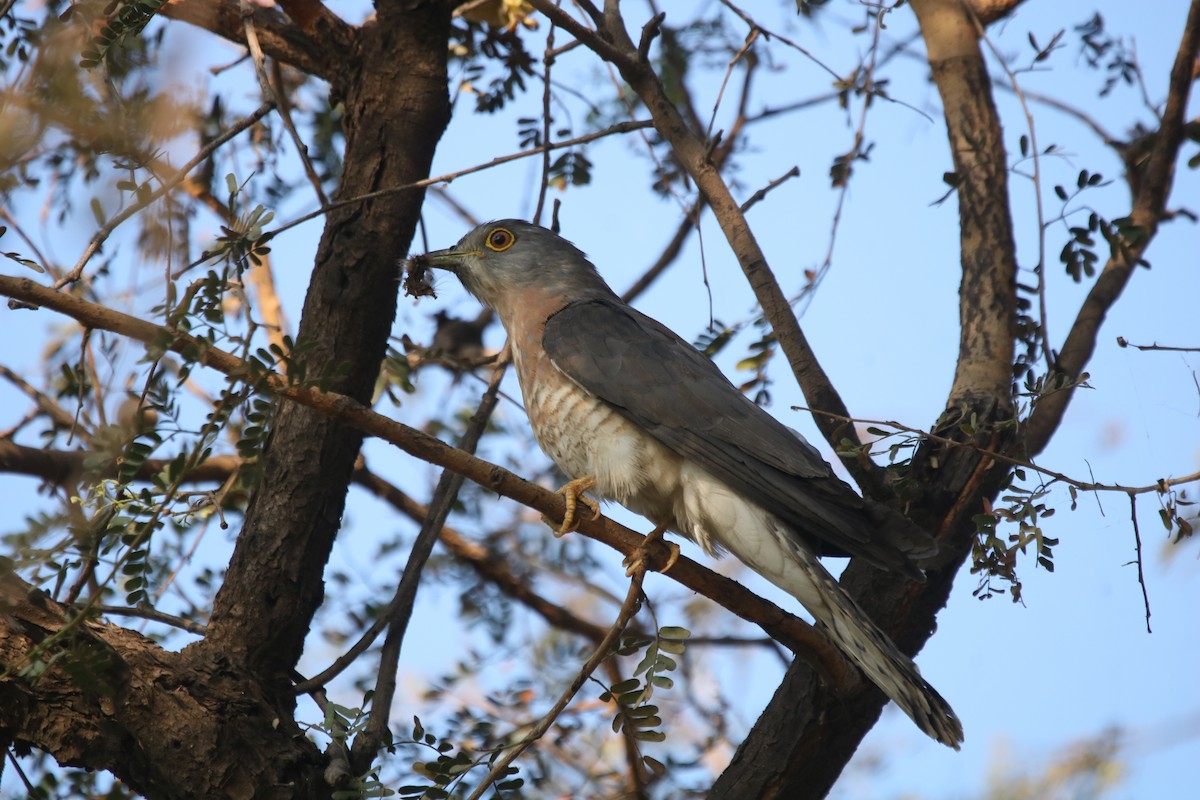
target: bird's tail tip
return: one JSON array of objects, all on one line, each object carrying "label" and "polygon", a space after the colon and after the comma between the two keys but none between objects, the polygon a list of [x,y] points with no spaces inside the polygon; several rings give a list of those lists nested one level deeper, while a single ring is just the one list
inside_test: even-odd
[{"label": "bird's tail tip", "polygon": [[953,749],[959,751],[964,740],[964,733],[962,724],[948,704],[930,687],[934,698],[941,703],[934,703],[926,713],[919,715],[909,712],[909,715],[923,732],[940,743]]}]

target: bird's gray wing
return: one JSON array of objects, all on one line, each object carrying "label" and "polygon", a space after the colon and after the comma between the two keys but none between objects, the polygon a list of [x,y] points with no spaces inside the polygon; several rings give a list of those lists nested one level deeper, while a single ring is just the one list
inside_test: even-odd
[{"label": "bird's gray wing", "polygon": [[543,338],[544,347],[554,366],[669,448],[693,462],[781,520],[823,553],[863,555],[876,564],[912,573],[916,571],[890,538],[878,534],[880,508],[868,505],[835,475],[813,447],[739,392],[709,359],[660,323],[616,300],[585,300],[572,303],[548,319]]}]

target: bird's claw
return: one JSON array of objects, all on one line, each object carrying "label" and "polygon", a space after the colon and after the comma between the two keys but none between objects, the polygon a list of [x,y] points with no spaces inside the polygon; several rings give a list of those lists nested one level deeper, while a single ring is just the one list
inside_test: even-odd
[{"label": "bird's claw", "polygon": [[[647,559],[656,541],[661,540],[666,528],[660,526],[650,533],[634,552],[627,557],[622,562],[626,569],[626,577],[631,577],[638,569],[648,568]],[[669,541],[662,541],[670,552],[665,564],[660,568],[654,570],[663,574],[667,573],[680,557],[680,549],[678,545]]]},{"label": "bird's claw", "polygon": [[543,519],[554,531],[555,537],[560,537],[577,530],[580,522],[577,511],[580,504],[586,507],[591,513],[590,519],[599,519],[601,515],[599,504],[593,499],[586,497],[583,493],[595,487],[596,480],[594,476],[586,476],[569,482],[555,492],[563,496],[566,507],[561,524],[543,515]]}]

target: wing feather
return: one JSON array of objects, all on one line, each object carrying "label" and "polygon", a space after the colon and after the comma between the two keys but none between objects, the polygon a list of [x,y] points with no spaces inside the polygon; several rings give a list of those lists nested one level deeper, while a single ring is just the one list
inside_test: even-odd
[{"label": "wing feather", "polygon": [[906,556],[878,533],[879,508],[867,505],[849,486],[836,477],[814,447],[740,393],[708,358],[661,324],[617,300],[590,300],[573,302],[549,318],[542,342],[554,366],[668,447],[698,465],[789,525],[812,545],[827,554],[860,554],[880,565],[915,573]]}]

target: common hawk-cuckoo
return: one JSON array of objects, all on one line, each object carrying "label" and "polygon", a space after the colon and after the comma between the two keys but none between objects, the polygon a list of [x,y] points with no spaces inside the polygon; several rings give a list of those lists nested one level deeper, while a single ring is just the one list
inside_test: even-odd
[{"label": "common hawk-cuckoo", "polygon": [[957,750],[963,729],[949,705],[920,675],[917,668],[868,617],[818,561],[818,554],[849,554],[920,580],[923,576],[911,560],[932,554],[932,540],[895,511],[857,496],[806,441],[741,394],[709,359],[661,324],[630,307],[611,290],[581,251],[549,230],[517,220],[501,220],[476,227],[455,246],[418,257],[417,264],[453,271],[471,294],[496,311],[507,332],[530,423],[540,445],[578,488],[584,487],[698,543],[710,556],[726,549],[759,574],[797,598],[852,661],[930,736]]}]

